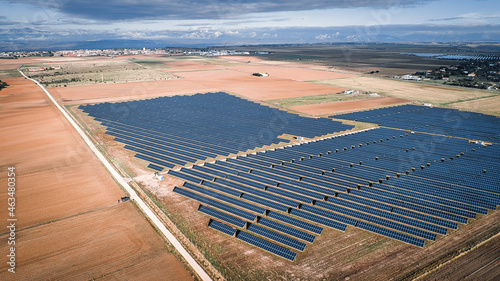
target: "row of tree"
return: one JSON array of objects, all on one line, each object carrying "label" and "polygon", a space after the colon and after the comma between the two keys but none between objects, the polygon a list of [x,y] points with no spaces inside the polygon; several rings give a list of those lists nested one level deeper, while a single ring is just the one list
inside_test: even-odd
[{"label": "row of tree", "polygon": [[0,79],[0,90],[8,86],[9,85],[5,82],[2,82]]},{"label": "row of tree", "polygon": [[462,78],[464,79],[460,79],[444,82],[444,84],[449,85],[465,87],[483,89],[487,89],[487,88],[492,85],[488,83],[479,82],[469,79]]}]

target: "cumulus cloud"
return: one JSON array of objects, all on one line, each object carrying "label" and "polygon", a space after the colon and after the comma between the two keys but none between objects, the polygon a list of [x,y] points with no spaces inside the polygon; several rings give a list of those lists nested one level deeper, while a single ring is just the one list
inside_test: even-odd
[{"label": "cumulus cloud", "polygon": [[340,34],[340,32],[336,31],[338,32],[336,32],[332,34],[320,34],[316,36],[315,35],[315,39],[319,40],[323,40],[335,38],[338,38]]},{"label": "cumulus cloud", "polygon": [[311,0],[306,2],[300,1],[278,0],[187,0],[180,1],[176,0],[112,0],[106,1],[98,0],[81,0],[77,1],[65,0],[17,0],[11,2],[32,4],[46,8],[55,9],[63,13],[91,19],[106,20],[155,19],[212,19],[233,18],[243,14],[265,12],[296,11],[335,8],[355,8],[360,7],[379,8],[404,7],[417,5],[436,0],[417,0],[411,1],[389,0],[359,0],[355,1],[345,0]]},{"label": "cumulus cloud", "polygon": [[[0,50],[45,49],[60,49],[71,44],[80,48],[146,47],[164,47],[170,45],[195,44],[206,46],[236,44],[272,44],[295,43],[354,42],[359,43],[382,42],[428,42],[433,41],[452,42],[469,41],[500,40],[500,25],[427,25],[418,25],[382,25],[375,34],[367,31],[364,26],[328,27],[297,27],[275,28],[234,28],[229,31],[222,29],[207,27],[187,31],[177,30],[125,30],[121,29],[103,30],[95,30],[83,25],[81,29],[71,29],[49,30],[40,26],[7,28],[0,28]],[[83,46],[81,42],[87,42]]]}]

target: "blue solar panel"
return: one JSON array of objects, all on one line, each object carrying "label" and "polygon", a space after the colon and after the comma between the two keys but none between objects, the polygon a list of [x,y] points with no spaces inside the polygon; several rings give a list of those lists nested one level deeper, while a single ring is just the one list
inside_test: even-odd
[{"label": "blue solar panel", "polygon": [[[343,223],[351,225],[355,225],[356,221],[357,220],[348,217],[325,210],[312,206],[306,205],[302,205],[301,209],[305,211],[306,211],[326,217]],[[317,201],[317,205],[323,207],[330,207],[328,206],[331,205],[321,201]]]},{"label": "blue solar panel", "polygon": [[229,226],[217,221],[211,219],[209,222],[208,226],[219,231],[229,235],[232,236],[234,236],[237,230]]},{"label": "blue solar panel", "polygon": [[[337,212],[353,217],[377,224],[383,226],[404,232],[424,238],[432,240],[436,240],[437,235],[433,233],[412,227],[399,223],[395,222],[371,215],[350,209],[335,205],[320,201],[318,201],[317,205],[328,209]],[[331,212],[317,208],[315,209],[311,206],[303,206],[303,210],[310,210],[324,216],[332,216]]]},{"label": "blue solar panel", "polygon": [[134,157],[148,161],[152,163],[159,164],[157,165],[163,166],[168,168],[172,168],[176,166],[175,164],[170,163],[156,159],[155,158],[144,155],[137,153]]},{"label": "blue solar panel", "polygon": [[150,163],[147,167],[156,171],[160,172],[164,170],[164,167],[163,167]]},{"label": "blue solar panel", "polygon": [[297,240],[284,235],[265,228],[255,224],[249,224],[247,229],[252,232],[265,237],[269,239],[301,251],[305,250],[306,244]]},{"label": "blue solar panel", "polygon": [[320,216],[305,212],[301,210],[296,209],[292,209],[290,213],[291,214],[308,220],[311,221],[336,229],[344,231],[346,230],[347,226],[346,224],[340,223]]},{"label": "blue solar panel", "polygon": [[266,226],[270,228],[287,234],[303,240],[312,243],[314,242],[315,236],[305,232],[277,222],[270,220],[266,218],[259,218],[258,221],[259,224]]},{"label": "blue solar panel", "polygon": [[[80,108],[108,128],[107,134],[117,136],[119,141],[139,149],[142,154],[179,165],[184,165],[188,162],[194,162],[219,155],[227,155],[254,148],[281,142],[278,137],[283,134],[300,135],[307,137],[313,137],[353,128],[353,125],[345,125],[327,118],[309,118],[260,104],[225,93],[220,92],[187,96],[167,97],[160,97],[153,99],[115,103],[105,103],[81,106]],[[256,159],[245,159],[241,162],[257,164],[263,162]],[[271,136],[265,138],[261,136],[263,131],[271,132]],[[117,105],[121,111],[117,115]],[[273,119],[277,122],[267,122]]]},{"label": "blue solar panel", "polygon": [[234,189],[228,188],[219,184],[215,182],[207,181],[203,181],[201,184],[204,186],[206,186],[220,191],[234,196],[239,197],[241,196],[242,192]]},{"label": "blue solar panel", "polygon": [[242,195],[241,198],[254,202],[258,204],[272,208],[283,212],[287,212],[289,207],[282,204],[281,204],[268,200],[255,196],[254,196],[250,194],[246,193]]},{"label": "blue solar panel", "polygon": [[295,260],[297,254],[296,253],[285,248],[274,244],[260,238],[254,236],[250,234],[240,231],[235,237],[239,239],[260,248],[270,252],[291,261]]},{"label": "blue solar panel", "polygon": [[211,199],[181,188],[175,187],[173,191],[182,195],[206,204],[210,205],[214,207],[235,215],[246,219],[250,221],[256,220],[257,216],[248,212],[242,210],[220,202]]},{"label": "blue solar panel", "polygon": [[240,219],[214,209],[203,205],[200,205],[198,211],[202,212],[208,215],[234,225],[238,227],[243,228],[246,224],[246,222]]},{"label": "blue solar panel", "polygon": [[267,215],[269,217],[289,224],[317,234],[321,234],[323,230],[323,228],[318,226],[292,217],[287,215],[281,214],[277,212],[271,211],[269,211]]},{"label": "blue solar panel", "polygon": [[391,238],[415,245],[421,247],[423,247],[425,243],[425,240],[421,239],[408,235],[394,231],[375,225],[359,221],[356,226],[357,227]]},{"label": "blue solar panel", "polygon": [[184,183],[183,187],[187,188],[220,200],[237,206],[242,208],[262,214],[265,212],[265,209],[238,199],[219,193],[203,187],[196,185],[188,183]]}]

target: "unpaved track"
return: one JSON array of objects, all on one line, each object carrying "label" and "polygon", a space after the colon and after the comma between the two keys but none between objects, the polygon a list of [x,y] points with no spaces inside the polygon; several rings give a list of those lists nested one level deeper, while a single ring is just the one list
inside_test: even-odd
[{"label": "unpaved track", "polygon": [[203,280],[212,280],[208,275],[194,259],[184,248],[181,244],[161,222],[155,215],[153,212],[137,194],[114,168],[104,156],[97,148],[85,133],[72,118],[57,102],[47,90],[36,80],[28,78],[25,74],[21,72],[23,76],[37,84],[47,95],[53,103],[70,123],[83,139],[88,146],[110,173],[113,178],[130,194],[130,199],[135,201],[135,202],[154,224],[183,257],[198,275]]}]

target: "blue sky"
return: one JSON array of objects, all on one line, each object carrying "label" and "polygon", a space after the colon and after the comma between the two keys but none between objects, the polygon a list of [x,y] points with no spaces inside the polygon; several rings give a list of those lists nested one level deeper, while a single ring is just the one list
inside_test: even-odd
[{"label": "blue sky", "polygon": [[301,43],[338,42],[367,42],[450,41],[454,42],[473,41],[500,41],[500,1],[496,0],[419,0],[409,1],[387,0],[316,0],[300,1],[278,0],[201,0],[167,1],[117,0],[102,1],[90,0],[71,1],[65,0],[22,0],[12,1],[0,0],[0,41],[6,46],[18,47],[44,43],[70,47],[73,42],[99,40],[150,40],[167,44],[220,44]]}]

